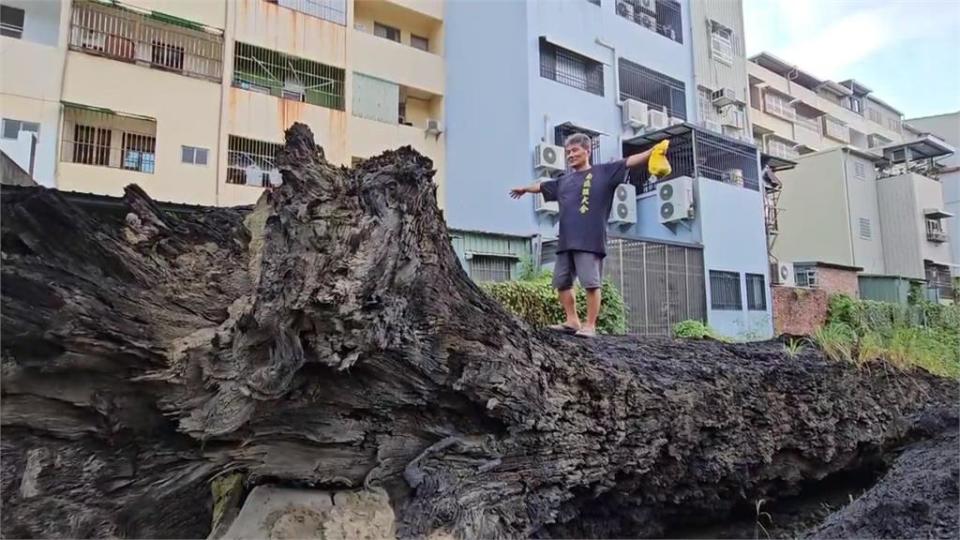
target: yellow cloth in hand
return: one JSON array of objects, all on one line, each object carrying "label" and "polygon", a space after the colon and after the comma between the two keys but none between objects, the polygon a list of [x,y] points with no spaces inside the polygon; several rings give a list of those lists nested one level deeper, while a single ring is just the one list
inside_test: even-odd
[{"label": "yellow cloth in hand", "polygon": [[651,175],[660,178],[667,176],[672,172],[672,168],[665,155],[669,145],[669,140],[663,140],[652,148],[650,156],[648,160],[648,170]]}]

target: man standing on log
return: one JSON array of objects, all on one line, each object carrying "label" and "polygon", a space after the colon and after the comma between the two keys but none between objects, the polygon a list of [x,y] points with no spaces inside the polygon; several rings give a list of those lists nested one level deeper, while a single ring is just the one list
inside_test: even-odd
[{"label": "man standing on log", "polygon": [[[669,142],[665,140],[652,149],[613,162],[591,166],[591,139],[582,133],[570,135],[564,142],[566,159],[570,171],[559,178],[512,189],[509,195],[516,200],[527,193],[542,193],[546,201],[557,201],[559,205],[559,233],[553,283],[567,320],[550,328],[583,337],[596,336],[596,324],[601,305],[602,268],[605,255],[607,223],[617,185],[624,181],[626,169],[644,165],[654,151],[664,152]],[[576,309],[575,296],[573,290],[575,277],[586,290],[587,308],[587,322],[581,325]]]}]

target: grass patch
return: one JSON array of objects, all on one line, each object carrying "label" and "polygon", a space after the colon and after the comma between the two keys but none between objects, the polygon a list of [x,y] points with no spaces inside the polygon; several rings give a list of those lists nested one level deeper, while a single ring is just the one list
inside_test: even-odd
[{"label": "grass patch", "polygon": [[913,305],[907,305],[857,300],[845,295],[833,295],[830,300],[827,324],[814,333],[813,342],[831,359],[848,362],[861,366],[880,360],[885,360],[895,367],[906,370],[918,367],[937,375],[960,379],[960,306],[946,306],[923,302]]},{"label": "grass patch", "polygon": [[699,320],[685,320],[675,324],[673,328],[673,334],[675,338],[694,339],[712,339],[724,342],[729,342],[729,339],[719,334],[715,330]]}]

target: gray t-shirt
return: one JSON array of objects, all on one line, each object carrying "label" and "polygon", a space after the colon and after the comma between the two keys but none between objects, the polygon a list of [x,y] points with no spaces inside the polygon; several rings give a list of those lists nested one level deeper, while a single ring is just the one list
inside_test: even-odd
[{"label": "gray t-shirt", "polygon": [[559,235],[557,252],[572,251],[585,251],[605,256],[607,223],[616,188],[624,180],[626,169],[625,159],[614,162],[596,165],[584,171],[570,172],[554,180],[542,182],[540,188],[545,200],[559,202]]}]

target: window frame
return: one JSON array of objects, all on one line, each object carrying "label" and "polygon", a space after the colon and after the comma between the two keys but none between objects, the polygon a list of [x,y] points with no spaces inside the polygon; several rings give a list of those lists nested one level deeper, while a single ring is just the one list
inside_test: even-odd
[{"label": "window frame", "polygon": [[[374,27],[373,34],[377,37],[398,43],[401,43],[402,39],[402,31],[396,27],[375,21],[374,22]],[[389,37],[390,32],[396,32],[396,39]],[[380,30],[385,34],[381,35]]]},{"label": "window frame", "polygon": [[[4,4],[0,6],[0,36],[9,37],[13,39],[23,39],[23,35],[26,19],[26,14],[25,9]],[[18,14],[20,19],[18,27],[14,22],[6,20],[11,14],[16,15]]]},{"label": "window frame", "polygon": [[[561,47],[541,37],[539,41],[540,76],[566,86],[602,97],[605,95],[605,75],[602,63],[576,52]],[[576,67],[582,67],[582,75],[578,77],[574,72]]]},{"label": "window frame", "polygon": [[[181,163],[200,166],[209,166],[209,149],[204,147],[196,147],[188,145],[181,145]],[[200,155],[200,151],[203,151],[204,159],[203,163],[199,163],[196,156]],[[190,149],[192,157],[189,161],[185,159],[187,149]]]},{"label": "window frame", "polygon": [[[766,286],[765,276],[763,274],[745,273],[744,276],[747,300],[747,311],[767,311]],[[759,280],[759,298],[755,296],[755,292],[752,284]]]},{"label": "window frame", "polygon": [[711,37],[710,42],[711,58],[715,59],[728,66],[732,66],[735,54],[735,50],[733,34],[733,30],[715,22],[711,21],[711,27],[710,31]]},{"label": "window frame", "polygon": [[[24,121],[10,118],[3,118],[0,122],[0,139],[12,140],[16,140],[19,138],[19,134],[24,131],[32,133],[39,139],[41,124],[37,122]],[[16,129],[17,135],[14,137],[7,137],[6,134],[8,124],[16,126],[17,130]],[[35,130],[28,129],[24,129],[25,125],[37,126]]]},{"label": "window frame", "polygon": [[[717,311],[743,311],[743,289],[741,275],[739,272],[716,270],[708,270],[708,277],[710,284],[710,309]],[[721,280],[727,280],[727,285],[735,284],[736,292],[735,303],[728,302],[727,299],[722,299],[718,298],[718,288],[720,287],[715,286]]]},{"label": "window frame", "polygon": [[[486,280],[482,282],[493,283],[503,282],[511,280],[513,275],[513,268],[516,264],[516,260],[513,256],[482,253],[484,254],[472,254],[468,260],[469,276],[477,283],[481,282],[475,273],[481,270],[488,274],[506,271],[505,276],[501,275],[504,279],[500,279]],[[482,269],[473,267],[479,261],[495,262],[504,266],[504,268],[488,268]]]},{"label": "window frame", "polygon": [[[430,39],[426,37],[411,33],[410,36],[410,45],[411,47],[424,52],[430,52]],[[415,45],[415,40],[421,40],[424,46],[422,47]]]}]

